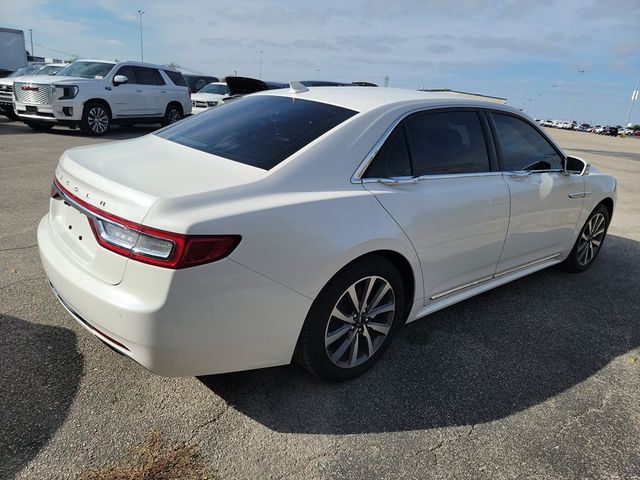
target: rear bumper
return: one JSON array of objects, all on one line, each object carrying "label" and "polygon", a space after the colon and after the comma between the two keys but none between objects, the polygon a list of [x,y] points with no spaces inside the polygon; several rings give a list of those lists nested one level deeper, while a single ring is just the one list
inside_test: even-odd
[{"label": "rear bumper", "polygon": [[287,364],[291,361],[299,333],[310,305],[311,300],[228,259],[211,264],[182,270],[171,270],[130,261],[121,284],[110,285],[95,277],[74,262],[58,245],[46,215],[38,226],[38,244],[43,267],[55,292],[65,307],[82,326],[113,348],[155,373],[166,376],[188,376],[220,373]]}]

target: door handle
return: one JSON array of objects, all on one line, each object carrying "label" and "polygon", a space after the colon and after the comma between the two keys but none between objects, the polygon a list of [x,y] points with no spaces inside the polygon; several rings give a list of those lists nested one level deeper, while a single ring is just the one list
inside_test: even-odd
[{"label": "door handle", "polygon": [[526,177],[528,176],[533,172],[529,171],[523,170],[521,171],[513,171],[508,173],[507,175],[510,177]]},{"label": "door handle", "polygon": [[405,185],[414,184],[420,181],[421,177],[414,176],[416,177],[401,177],[381,178],[375,180],[378,182],[387,185]]}]

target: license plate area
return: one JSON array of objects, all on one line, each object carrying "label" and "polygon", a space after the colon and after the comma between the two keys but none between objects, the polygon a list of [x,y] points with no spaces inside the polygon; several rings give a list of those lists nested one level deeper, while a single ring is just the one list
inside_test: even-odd
[{"label": "license plate area", "polygon": [[26,112],[29,113],[37,113],[37,108],[38,107],[34,106],[27,105],[26,108]]},{"label": "license plate area", "polygon": [[93,234],[91,227],[89,218],[84,214],[64,200],[59,198],[52,201],[51,211],[54,227],[59,236],[72,251],[76,255],[81,259],[83,263],[88,264],[92,262],[99,246]]}]

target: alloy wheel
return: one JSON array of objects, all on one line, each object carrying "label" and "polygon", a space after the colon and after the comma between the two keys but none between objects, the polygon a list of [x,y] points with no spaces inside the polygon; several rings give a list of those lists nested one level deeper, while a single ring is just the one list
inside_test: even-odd
[{"label": "alloy wheel", "polygon": [[580,240],[577,251],[577,258],[580,265],[583,266],[587,265],[594,258],[598,251],[604,238],[606,227],[606,221],[604,216],[602,213],[598,213],[593,215],[586,225],[581,234]]},{"label": "alloy wheel", "polygon": [[109,125],[109,119],[107,114],[103,108],[97,106],[93,106],[89,111],[87,117],[87,121],[92,131],[98,134],[104,133],[107,129]]},{"label": "alloy wheel", "polygon": [[168,113],[168,124],[171,124],[176,122],[180,120],[181,118],[180,112],[179,112],[177,108],[171,108]]},{"label": "alloy wheel", "polygon": [[396,309],[395,295],[393,289],[388,281],[378,276],[369,276],[359,280],[350,286],[341,296],[332,311],[325,330],[325,348],[330,361],[335,365],[342,368],[353,368],[367,361],[383,344],[391,329]]}]

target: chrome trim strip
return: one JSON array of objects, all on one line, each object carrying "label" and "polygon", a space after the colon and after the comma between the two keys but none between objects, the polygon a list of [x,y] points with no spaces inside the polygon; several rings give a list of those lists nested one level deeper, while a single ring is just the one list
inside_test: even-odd
[{"label": "chrome trim strip", "polygon": [[502,176],[502,172],[495,171],[497,172],[480,172],[451,174],[443,174],[425,175],[413,177],[395,177],[385,178],[377,177],[363,178],[356,183],[370,184],[368,183],[381,183],[389,185],[404,184],[411,184],[423,181],[445,179],[475,177],[496,176]]},{"label": "chrome trim strip", "polygon": [[68,196],[61,189],[55,181],[53,185],[58,194],[62,197],[65,202],[82,213],[91,218],[97,218],[104,221],[117,225],[117,223],[93,212],[84,207],[76,202]]},{"label": "chrome trim strip", "polygon": [[559,257],[560,253],[552,255],[515,267],[495,274],[493,278],[498,278],[523,269],[552,260]]},{"label": "chrome trim strip", "polygon": [[430,297],[431,300],[435,300],[440,298],[457,292],[490,280],[494,277],[492,276],[488,276],[466,284],[450,289],[434,295]]},{"label": "chrome trim strip", "polygon": [[430,300],[436,300],[449,295],[453,294],[496,278],[498,278],[523,269],[534,266],[559,257],[561,253],[557,253],[519,266],[495,274],[491,276],[484,277],[474,281],[430,296]]},{"label": "chrome trim strip", "polygon": [[586,192],[575,192],[573,193],[569,193],[568,196],[570,198],[583,198],[586,196]]}]

